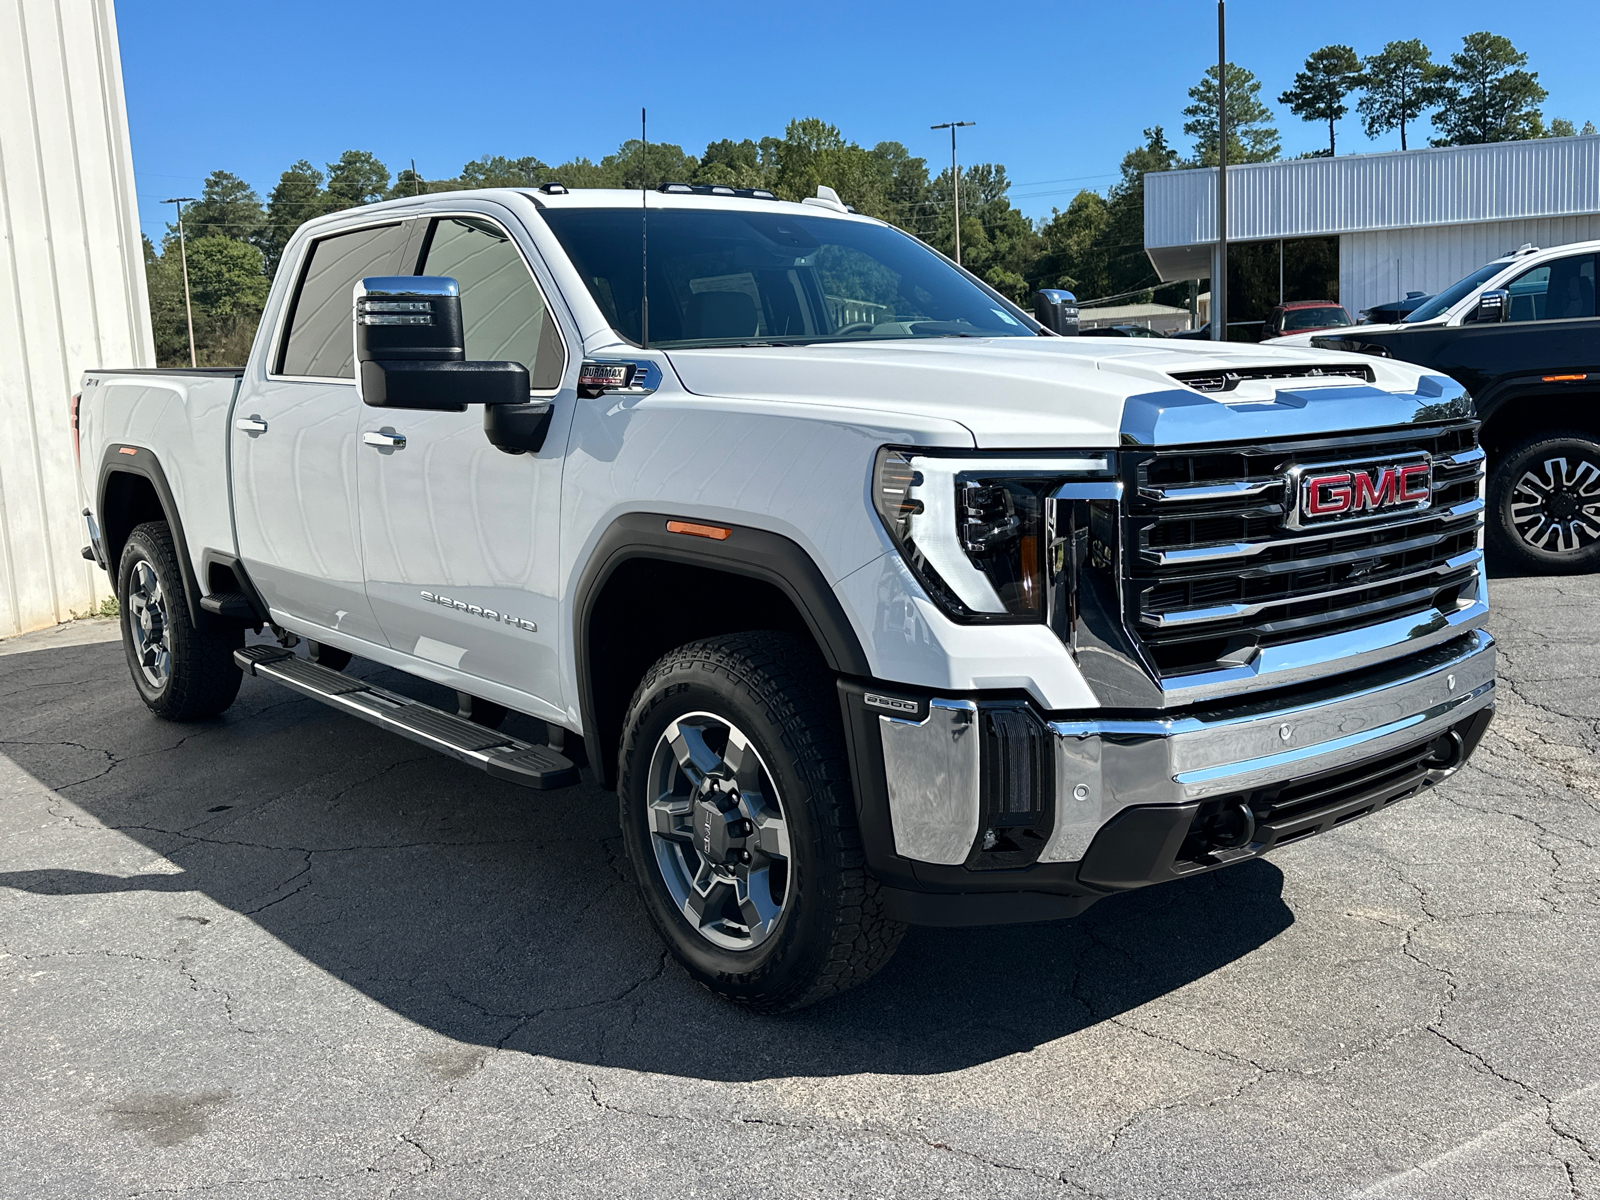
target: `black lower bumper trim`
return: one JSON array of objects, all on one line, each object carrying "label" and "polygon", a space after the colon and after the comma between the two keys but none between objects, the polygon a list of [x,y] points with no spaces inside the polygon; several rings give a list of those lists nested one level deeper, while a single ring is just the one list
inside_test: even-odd
[{"label": "black lower bumper trim", "polygon": [[[1443,735],[1354,766],[1299,779],[1278,787],[1182,805],[1153,805],[1128,808],[1107,823],[1094,838],[1079,866],[1078,880],[1089,887],[1112,893],[1181,878],[1258,857],[1281,845],[1329,830],[1415,795],[1448,777],[1473,751],[1493,717],[1493,706],[1478,710]],[[1231,847],[1208,844],[1207,832],[1215,815],[1243,807],[1250,809],[1253,827],[1248,843]]]}]

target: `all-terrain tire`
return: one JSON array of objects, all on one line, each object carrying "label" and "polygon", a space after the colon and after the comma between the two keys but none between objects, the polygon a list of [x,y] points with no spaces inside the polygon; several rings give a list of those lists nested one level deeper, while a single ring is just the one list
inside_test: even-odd
[{"label": "all-terrain tire", "polygon": [[1579,430],[1553,430],[1536,434],[1510,447],[1499,459],[1489,478],[1487,492],[1487,540],[1491,551],[1510,565],[1525,572],[1544,575],[1586,573],[1600,569],[1600,443],[1593,434]]},{"label": "all-terrain tire", "polygon": [[[233,660],[233,651],[243,645],[244,626],[216,620],[198,628],[190,618],[176,550],[166,521],[153,521],[136,526],[127,539],[118,567],[117,588],[123,644],[133,680],[143,702],[158,716],[183,723],[213,717],[230,707],[241,685],[242,673]],[[160,650],[145,655],[159,663],[161,669],[141,660],[141,645],[151,647],[158,632]],[[150,596],[160,596],[158,605],[147,603]],[[146,619],[145,611],[159,608]],[[156,590],[149,588],[152,574]]]},{"label": "all-terrain tire", "polygon": [[[770,1014],[798,1010],[863,982],[889,961],[906,928],[883,914],[876,882],[867,871],[857,822],[836,683],[812,645],[790,634],[757,631],[699,641],[669,652],[646,673],[629,706],[620,751],[618,794],[623,840],[645,907],[671,952],[693,977],[714,992],[751,1010]],[[666,881],[652,830],[652,762],[668,728],[691,714],[710,714],[735,726],[753,745],[780,800],[791,850],[783,909],[765,940],[747,950],[716,945],[689,921]]]}]

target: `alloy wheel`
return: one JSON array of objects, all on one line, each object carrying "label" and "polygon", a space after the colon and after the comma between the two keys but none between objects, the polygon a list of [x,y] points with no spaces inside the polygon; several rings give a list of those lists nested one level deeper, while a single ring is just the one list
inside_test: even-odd
[{"label": "alloy wheel", "polygon": [[723,717],[695,711],[668,723],[653,752],[649,770],[651,842],[655,860],[674,903],[703,939],[725,950],[750,950],[763,943],[777,929],[792,883],[789,828],[772,777],[748,736]]},{"label": "alloy wheel", "polygon": [[1569,553],[1584,549],[1600,541],[1600,465],[1589,459],[1557,455],[1529,467],[1516,482],[1510,498],[1511,520],[1521,539],[1529,546],[1546,552]]},{"label": "alloy wheel", "polygon": [[130,573],[127,599],[129,628],[136,660],[144,679],[153,690],[158,691],[165,686],[171,673],[170,627],[167,610],[167,599],[155,570],[148,561],[139,561]]}]

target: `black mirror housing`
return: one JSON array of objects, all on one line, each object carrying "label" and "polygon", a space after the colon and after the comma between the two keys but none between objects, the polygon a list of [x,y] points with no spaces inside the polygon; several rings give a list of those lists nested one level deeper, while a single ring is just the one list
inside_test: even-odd
[{"label": "black mirror housing", "polygon": [[1044,289],[1035,293],[1034,302],[1035,318],[1048,329],[1059,335],[1074,336],[1079,335],[1079,308],[1075,295],[1069,291],[1058,289]]},{"label": "black mirror housing", "polygon": [[515,361],[456,361],[368,360],[359,364],[362,401],[372,407],[462,412],[470,405],[527,405],[531,383],[527,368]]},{"label": "black mirror housing", "polygon": [[526,366],[514,361],[466,361],[459,287],[450,277],[400,276],[364,278],[354,289],[354,331],[359,389],[363,403],[372,407],[438,411],[465,412],[467,405],[526,405],[531,384]]},{"label": "black mirror housing", "polygon": [[1496,323],[1505,321],[1509,318],[1510,300],[1509,292],[1503,289],[1492,289],[1482,293],[1470,318],[1472,323]]},{"label": "black mirror housing", "polygon": [[355,351],[356,361],[422,361],[457,362],[465,360],[464,335],[458,284],[450,277],[401,276],[365,278],[357,285],[354,295]]}]

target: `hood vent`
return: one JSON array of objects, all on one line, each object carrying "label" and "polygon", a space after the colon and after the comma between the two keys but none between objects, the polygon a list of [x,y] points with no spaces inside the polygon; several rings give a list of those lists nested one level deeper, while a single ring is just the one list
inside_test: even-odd
[{"label": "hood vent", "polygon": [[1191,388],[1204,393],[1230,392],[1236,389],[1242,381],[1323,378],[1333,376],[1355,378],[1367,383],[1374,383],[1376,376],[1371,367],[1364,364],[1341,364],[1295,366],[1294,365],[1232,368],[1227,369],[1174,372],[1170,377]]}]

